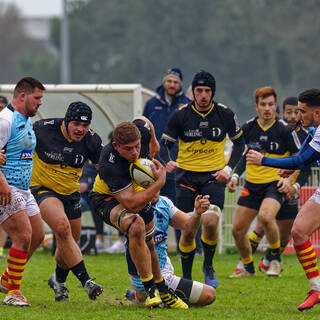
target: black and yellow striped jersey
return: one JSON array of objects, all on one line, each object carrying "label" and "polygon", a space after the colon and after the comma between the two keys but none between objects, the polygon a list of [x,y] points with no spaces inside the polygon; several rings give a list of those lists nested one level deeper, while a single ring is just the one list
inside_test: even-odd
[{"label": "black and yellow striped jersey", "polygon": [[[143,190],[143,188],[139,187],[132,179],[130,175],[130,162],[118,154],[111,142],[102,148],[99,164],[99,169],[98,174],[95,179],[95,182],[93,187],[93,191],[102,194],[113,195],[121,192],[133,185],[136,192]],[[140,157],[147,158],[149,153],[149,143],[151,138],[150,129],[145,121],[141,119],[137,119],[133,121],[138,128],[141,134],[141,146]]]},{"label": "black and yellow striped jersey", "polygon": [[[269,126],[265,127],[262,126],[257,116],[256,118],[251,119],[244,124],[242,128],[245,141],[249,149],[252,149],[260,152],[265,156],[277,158],[281,158],[298,152],[301,146],[299,139],[295,130],[283,120],[275,119]],[[281,178],[278,174],[278,168],[276,168],[246,164],[246,180],[251,183],[260,184],[280,180]]]},{"label": "black and yellow striped jersey", "polygon": [[63,134],[62,127],[61,128],[63,119],[59,118],[53,118],[51,119],[45,119],[37,121],[33,125],[37,140],[34,158],[33,170],[31,186],[40,185],[52,190],[57,193],[64,195],[69,195],[79,190],[79,180],[82,174],[82,168],[85,162],[89,159],[94,163],[98,163],[101,150],[102,150],[102,140],[91,128],[80,142],[75,142],[71,140]]},{"label": "black and yellow striped jersey", "polygon": [[209,110],[203,113],[198,111],[192,103],[176,111],[169,120],[167,128],[161,137],[174,143],[179,138],[179,150],[177,160],[181,169],[197,172],[206,172],[223,169],[226,165],[224,151],[227,134],[233,142],[242,135],[242,130],[236,116],[232,110],[222,104],[214,102]]}]

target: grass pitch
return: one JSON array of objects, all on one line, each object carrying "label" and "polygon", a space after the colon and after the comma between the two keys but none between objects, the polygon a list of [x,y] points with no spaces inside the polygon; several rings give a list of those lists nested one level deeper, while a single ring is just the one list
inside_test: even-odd
[{"label": "grass pitch", "polygon": [[[37,251],[28,264],[26,269],[22,287],[22,292],[33,306],[26,308],[0,306],[0,320],[12,320],[53,319],[57,320],[73,319],[77,320],[86,319],[159,319],[241,319],[273,320],[284,319],[320,319],[320,304],[311,309],[302,313],[295,308],[304,300],[309,289],[309,284],[302,269],[295,256],[284,256],[283,261],[283,271],[280,278],[268,278],[257,270],[257,277],[236,279],[227,278],[233,271],[236,266],[238,255],[215,255],[215,267],[219,281],[216,300],[212,305],[201,308],[192,307],[188,310],[150,309],[132,304],[124,298],[125,291],[130,287],[126,271],[126,265],[124,255],[120,254],[101,254],[97,256],[85,256],[85,262],[91,277],[95,277],[97,282],[104,286],[105,292],[95,301],[89,300],[84,290],[73,274],[69,274],[67,284],[70,299],[69,303],[55,303],[54,294],[47,284],[47,280],[55,268],[54,260],[48,251]],[[203,281],[202,266],[202,257],[195,257],[193,276],[195,280]],[[180,261],[176,255],[171,257],[176,270],[176,274],[181,275]],[[6,267],[5,260],[0,260],[1,271]],[[256,268],[262,255],[256,255],[255,259]]]}]

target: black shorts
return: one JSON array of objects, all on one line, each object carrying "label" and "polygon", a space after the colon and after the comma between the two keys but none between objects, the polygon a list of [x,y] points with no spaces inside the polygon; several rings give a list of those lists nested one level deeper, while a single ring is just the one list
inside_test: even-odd
[{"label": "black shorts", "polygon": [[[92,210],[93,210],[94,214],[98,214],[103,220],[106,224],[116,227],[111,223],[110,218],[110,213],[113,208],[119,204],[119,203],[113,196],[105,194],[102,194],[91,191],[89,194],[89,198]],[[141,217],[146,225],[152,221],[153,219],[153,210],[151,204],[148,204],[138,213]]]},{"label": "black shorts", "polygon": [[281,207],[276,217],[276,220],[280,220],[295,219],[298,213],[298,198],[297,196],[290,200],[286,200]]},{"label": "black shorts", "polygon": [[217,171],[207,172],[195,172],[178,169],[176,171],[176,189],[177,207],[181,210],[185,212],[189,212],[193,211],[194,207],[194,201],[197,195],[210,195],[210,203],[218,206],[221,210],[223,209],[225,194],[225,188],[226,184],[217,182],[215,178],[211,175]]},{"label": "black shorts", "polygon": [[42,201],[46,199],[51,197],[59,199],[63,204],[64,206],[64,210],[68,219],[70,220],[77,219],[81,217],[81,209],[80,196],[80,192],[78,191],[69,195],[62,195],[55,192],[45,187],[41,186],[34,186],[30,188],[33,195],[36,200],[38,205],[40,205]]},{"label": "black shorts", "polygon": [[254,184],[246,181],[241,193],[240,197],[238,201],[238,205],[257,210],[259,210],[260,206],[262,202],[265,198],[272,198],[279,202],[281,206],[285,200],[285,195],[279,192],[277,185],[278,181],[274,181],[269,183],[259,184]]}]

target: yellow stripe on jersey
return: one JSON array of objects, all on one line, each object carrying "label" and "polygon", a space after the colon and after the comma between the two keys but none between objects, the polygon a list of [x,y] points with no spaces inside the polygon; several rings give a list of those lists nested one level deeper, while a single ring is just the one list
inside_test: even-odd
[{"label": "yellow stripe on jersey", "polygon": [[34,157],[33,172],[32,177],[31,186],[41,185],[57,193],[64,195],[69,195],[79,190],[79,180],[82,174],[82,168],[76,168],[66,165],[65,167],[60,164],[50,164],[45,162],[40,159],[36,151],[34,153]]},{"label": "yellow stripe on jersey", "polygon": [[[246,168],[246,180],[251,183],[258,184],[267,183],[280,180],[281,178],[278,174],[279,169],[277,168],[263,166],[249,165],[247,163]],[[289,154],[291,153],[287,152],[285,154],[281,155],[278,154],[264,153],[264,156],[276,158],[281,158],[291,155]]]},{"label": "yellow stripe on jersey", "polygon": [[177,160],[181,169],[198,172],[206,172],[214,170],[219,170],[224,168],[226,164],[225,159],[224,153],[224,149],[226,138],[221,141],[213,141],[207,140],[204,144],[200,140],[189,142],[185,142],[179,138],[179,151],[178,155]]},{"label": "yellow stripe on jersey", "polygon": [[[100,194],[105,194],[113,196],[114,195],[110,190],[109,186],[100,178],[99,174],[97,174],[93,187],[93,192],[96,192]],[[132,182],[132,186],[134,187],[134,191],[137,192],[139,192],[145,190],[145,189],[136,184],[133,180]]]}]

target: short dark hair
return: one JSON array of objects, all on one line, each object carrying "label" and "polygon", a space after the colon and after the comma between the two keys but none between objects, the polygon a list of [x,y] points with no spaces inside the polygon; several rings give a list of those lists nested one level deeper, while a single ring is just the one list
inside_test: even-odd
[{"label": "short dark hair", "polygon": [[24,93],[31,94],[34,90],[36,88],[37,88],[43,91],[45,90],[45,88],[42,83],[38,80],[34,78],[30,77],[23,77],[16,85],[14,91],[14,96],[16,96],[20,94],[22,92],[26,92]]},{"label": "short dark hair", "polygon": [[305,103],[309,107],[313,107],[315,108],[320,107],[320,89],[314,88],[306,90],[299,94],[298,99],[300,102]]},{"label": "short dark hair", "polygon": [[7,99],[5,96],[0,95],[0,103],[3,103],[7,105],[8,104],[8,100]]},{"label": "short dark hair", "polygon": [[141,138],[141,134],[138,128],[134,123],[130,122],[122,122],[114,129],[113,134],[113,138],[117,145],[121,145],[126,144],[137,141]]},{"label": "short dark hair", "polygon": [[287,97],[283,102],[283,110],[285,109],[286,105],[290,105],[297,106],[298,104],[298,98],[296,97],[290,96],[292,97]]}]

